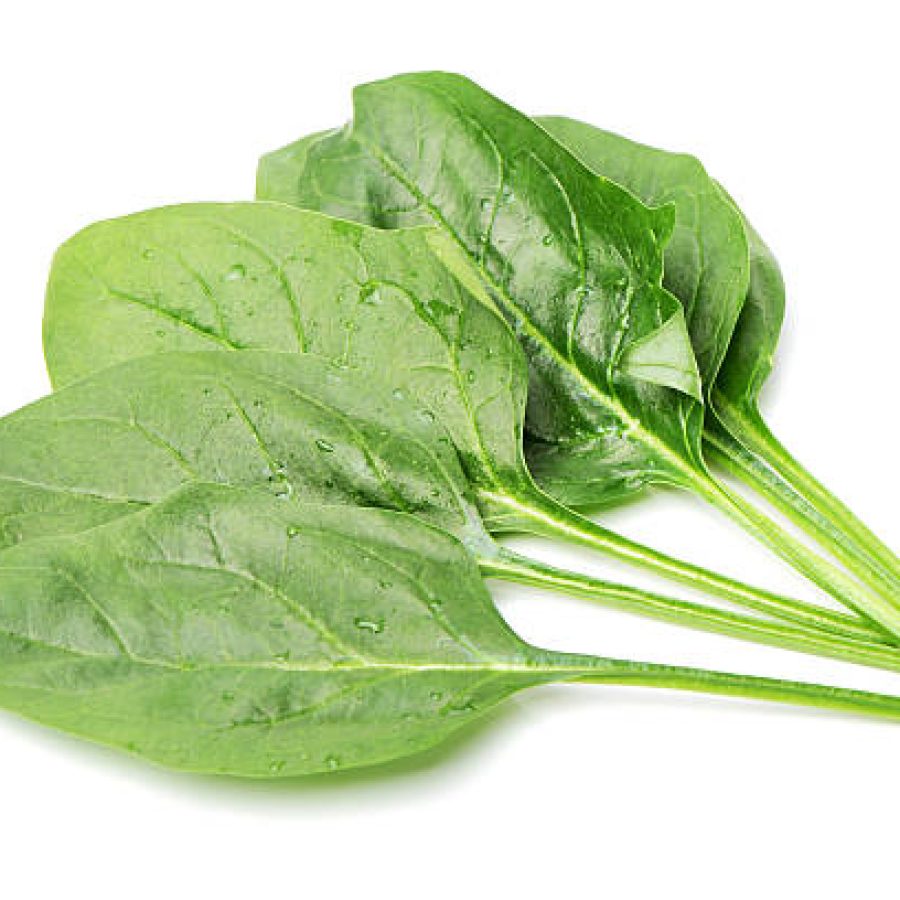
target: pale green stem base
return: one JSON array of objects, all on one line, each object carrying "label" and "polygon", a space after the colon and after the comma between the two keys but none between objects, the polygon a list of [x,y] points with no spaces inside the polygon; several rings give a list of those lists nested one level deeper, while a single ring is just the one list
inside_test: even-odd
[{"label": "pale green stem base", "polygon": [[891,643],[881,632],[855,616],[810,604],[753,587],[659,552],[610,531],[540,494],[521,500],[504,495],[483,493],[482,497],[495,506],[502,505],[514,511],[519,519],[529,522],[529,531],[534,534],[562,539],[589,547],[675,582],[681,583],[734,605],[829,634],[870,642]]},{"label": "pale green stem base", "polygon": [[847,568],[850,573],[886,598],[900,595],[900,581],[878,561],[836,528],[802,497],[798,494],[772,470],[722,429],[705,433],[705,448],[707,458],[760,495]]},{"label": "pale green stem base", "polygon": [[670,623],[798,652],[804,652],[865,666],[900,672],[900,649],[847,636],[839,637],[809,626],[787,625],[752,616],[684,600],[667,597],[632,587],[608,582],[555,568],[504,550],[499,558],[480,562],[482,573],[486,576],[538,587],[585,599],[616,609]]},{"label": "pale green stem base", "polygon": [[840,500],[803,467],[780,442],[770,430],[755,407],[739,409],[720,401],[717,405],[717,413],[726,430],[743,446],[775,471],[799,497],[805,500],[828,524],[831,529],[848,538],[856,552],[893,578],[895,595],[900,581],[900,559]]},{"label": "pale green stem base", "polygon": [[885,634],[895,643],[900,640],[900,606],[852,578],[842,570],[814,552],[743,498],[710,477],[706,480],[696,479],[695,490],[786,561],[799,572],[838,601],[881,627]]},{"label": "pale green stem base", "polygon": [[820,708],[900,720],[900,697],[808,683],[716,672],[708,670],[615,660],[608,660],[609,670],[584,675],[572,680],[584,683],[651,687],[774,702],[799,706]]}]

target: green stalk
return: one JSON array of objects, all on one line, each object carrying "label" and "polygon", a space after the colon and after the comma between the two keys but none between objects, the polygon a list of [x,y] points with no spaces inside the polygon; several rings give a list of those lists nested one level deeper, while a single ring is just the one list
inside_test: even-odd
[{"label": "green stalk", "polygon": [[726,673],[700,669],[611,659],[602,661],[597,672],[571,679],[581,683],[652,687],[775,702],[793,705],[820,708],[900,720],[900,698],[894,696],[808,683]]},{"label": "green stalk", "polygon": [[709,476],[697,479],[695,489],[713,505],[722,511],[749,533],[754,536],[816,585],[849,608],[881,627],[894,644],[900,639],[900,608],[895,600],[890,600],[857,581],[816,553],[789,533],[743,498]]},{"label": "green stalk", "polygon": [[880,630],[852,615],[828,609],[757,588],[660,552],[610,531],[541,494],[521,500],[508,495],[482,492],[480,496],[494,508],[504,506],[520,520],[528,523],[528,530],[532,533],[586,546],[673,581],[684,584],[737,606],[841,637],[851,637],[870,642],[893,644],[893,635],[886,637]]},{"label": "green stalk", "polygon": [[723,429],[716,429],[705,433],[705,448],[707,457],[764,498],[841,563],[858,579],[887,598],[897,596],[900,591],[900,580],[851,538],[839,530],[804,498],[798,494],[772,470]]},{"label": "green stalk", "polygon": [[[773,469],[789,486],[827,521],[831,529],[847,536],[856,548],[882,570],[890,574],[895,582],[894,591],[896,596],[896,583],[900,581],[900,559],[841,501],[799,463],[772,433],[754,406],[739,410],[730,404],[719,402],[716,407],[716,412],[725,428],[747,449]],[[798,506],[798,515],[802,516],[805,507]]]},{"label": "green stalk", "polygon": [[799,652],[810,653],[856,664],[900,672],[900,649],[859,639],[851,634],[843,636],[825,634],[815,627],[783,624],[698,603],[664,596],[629,586],[621,585],[558,569],[504,550],[499,558],[480,561],[481,572],[487,576],[543,588],[583,598],[616,609],[679,625]]}]

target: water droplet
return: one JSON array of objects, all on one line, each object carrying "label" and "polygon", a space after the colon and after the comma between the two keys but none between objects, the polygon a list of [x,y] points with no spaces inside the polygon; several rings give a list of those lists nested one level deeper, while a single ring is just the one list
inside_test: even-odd
[{"label": "water droplet", "polygon": [[334,755],[330,755],[325,758],[325,764],[328,768],[328,769],[333,771],[339,768],[341,763],[339,757]]},{"label": "water droplet", "polygon": [[317,447],[321,452],[328,453],[333,453],[335,449],[334,445],[327,441],[323,439],[316,439],[315,443]]},{"label": "water droplet", "polygon": [[247,272],[246,267],[241,264],[235,264],[225,273],[225,281],[234,281],[242,279],[246,276]]},{"label": "water droplet", "polygon": [[443,699],[443,695],[442,692],[436,691],[432,691],[429,696],[432,701],[437,702]]},{"label": "water droplet", "polygon": [[392,587],[392,582],[385,580],[379,580],[379,589],[386,590]]},{"label": "water droplet", "polygon": [[553,235],[548,233],[543,236],[542,241],[543,246],[550,246],[554,240]]},{"label": "water droplet", "polygon": [[273,760],[269,766],[269,770],[270,774],[275,775],[279,773],[284,769],[286,765],[286,761],[282,760]]},{"label": "water droplet", "polygon": [[466,374],[466,380],[469,384],[473,384],[476,380],[477,376],[475,370],[468,370]]},{"label": "water droplet", "polygon": [[376,283],[366,283],[360,288],[359,297],[359,302],[364,304],[373,305],[378,305],[380,302],[379,287]]},{"label": "water droplet", "polygon": [[476,711],[476,707],[471,698],[465,698],[460,700],[452,700],[440,709],[440,714],[459,714],[470,713]]},{"label": "water droplet", "polygon": [[233,691],[228,690],[221,692],[221,697],[222,701],[226,702],[230,702],[234,700],[236,695]]},{"label": "water droplet", "polygon": [[296,526],[291,526],[287,528],[286,534],[290,538],[294,538],[301,534],[301,529]]},{"label": "water droplet", "polygon": [[142,258],[146,260],[151,260],[156,256],[154,249],[150,248],[145,248],[141,254]]},{"label": "water droplet", "polygon": [[384,630],[385,624],[383,619],[372,619],[364,617],[356,617],[354,620],[354,625],[361,630],[369,632],[373,634],[379,634]]},{"label": "water droplet", "polygon": [[273,655],[273,660],[277,662],[284,663],[288,662],[291,656],[291,650],[287,650],[274,654]]},{"label": "water droplet", "polygon": [[484,211],[490,210],[492,203],[492,198],[482,198],[480,201],[480,208]]},{"label": "water droplet", "polygon": [[162,338],[166,337],[166,331],[161,329],[157,329],[155,332],[155,335],[160,338]]},{"label": "water droplet", "polygon": [[393,398],[398,401],[404,400],[406,396],[405,392],[401,388],[396,388],[392,393]]},{"label": "water droplet", "polygon": [[431,410],[425,409],[420,411],[420,414],[422,419],[428,422],[435,422],[436,418],[434,414]]}]

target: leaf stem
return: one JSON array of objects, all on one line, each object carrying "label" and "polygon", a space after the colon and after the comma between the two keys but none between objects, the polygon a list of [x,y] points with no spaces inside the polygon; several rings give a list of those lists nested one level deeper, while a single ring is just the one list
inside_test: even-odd
[{"label": "leaf stem", "polygon": [[870,553],[850,536],[841,531],[769,467],[721,427],[707,428],[704,436],[706,456],[765,499],[839,561],[858,579],[889,598],[900,594],[900,579],[889,571],[877,557]]},{"label": "leaf stem", "polygon": [[682,583],[737,606],[790,622],[808,626],[829,634],[880,643],[894,643],[879,631],[857,617],[840,611],[834,611],[758,588],[665,554],[615,533],[576,513],[536,490],[534,496],[520,500],[507,495],[482,492],[482,498],[488,500],[492,507],[505,506],[526,522],[531,533],[557,538],[592,548],[676,582]]},{"label": "leaf stem", "polygon": [[900,720],[900,697],[817,684],[727,673],[694,668],[615,660],[603,660],[609,671],[603,671],[604,665],[598,665],[598,671],[571,679],[581,683],[652,687],[775,702],[793,705],[820,708]]},{"label": "leaf stem", "polygon": [[881,627],[893,644],[900,640],[900,608],[867,586],[855,580],[790,534],[741,496],[733,492],[710,476],[696,478],[695,489],[713,505],[775,552],[816,585],[849,608]]},{"label": "leaf stem", "polygon": [[895,596],[900,578],[900,559],[840,500],[800,464],[772,433],[755,406],[738,409],[733,405],[718,399],[715,411],[726,429],[753,454],[766,462],[799,496],[804,498],[836,531],[849,537],[855,547],[874,563],[893,577]]},{"label": "leaf stem", "polygon": [[479,563],[484,575],[547,589],[583,598],[609,607],[679,625],[799,652],[806,652],[856,664],[900,672],[900,649],[848,636],[829,635],[814,627],[779,623],[694,602],[664,596],[629,586],[608,582],[577,573],[563,571],[504,549],[500,557]]}]

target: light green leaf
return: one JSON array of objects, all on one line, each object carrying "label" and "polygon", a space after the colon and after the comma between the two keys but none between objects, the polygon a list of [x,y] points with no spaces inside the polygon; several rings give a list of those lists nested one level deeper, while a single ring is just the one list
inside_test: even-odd
[{"label": "light green leaf", "polygon": [[225,487],[194,486],[145,511],[74,537],[27,543],[0,554],[0,704],[31,719],[179,769],[257,777],[284,777],[375,764],[418,752],[439,743],[514,692],[531,685],[577,677],[603,664],[534,650],[519,640],[499,617],[469,555],[454,539],[408,516],[371,509],[310,506]]}]

